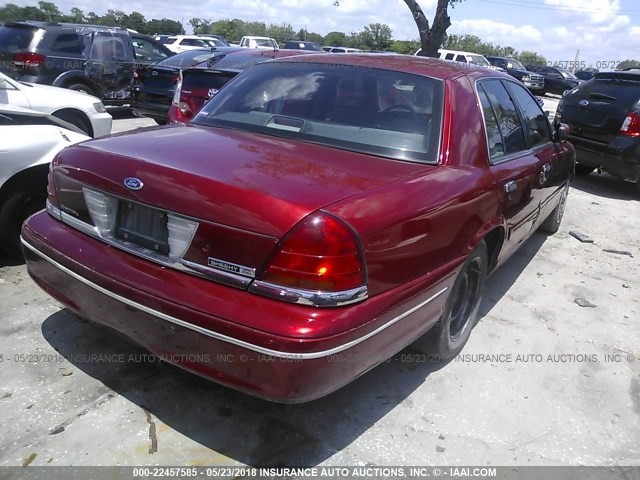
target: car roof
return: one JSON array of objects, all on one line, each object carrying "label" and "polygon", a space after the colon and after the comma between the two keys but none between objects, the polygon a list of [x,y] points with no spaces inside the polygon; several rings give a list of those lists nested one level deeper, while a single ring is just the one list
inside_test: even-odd
[{"label": "car roof", "polygon": [[281,58],[273,61],[278,62],[293,62],[316,63],[383,69],[426,76],[439,79],[443,79],[467,73],[473,72],[479,76],[487,76],[511,79],[509,75],[485,68],[472,66],[463,63],[446,61],[429,57],[420,57],[409,55],[394,54],[384,55],[374,55],[363,53],[340,55],[335,55],[327,53],[315,53],[292,58]]}]

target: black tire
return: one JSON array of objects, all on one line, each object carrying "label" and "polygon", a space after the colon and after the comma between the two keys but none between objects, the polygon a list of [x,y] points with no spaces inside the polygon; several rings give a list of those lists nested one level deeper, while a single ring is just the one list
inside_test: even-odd
[{"label": "black tire", "polygon": [[18,259],[23,259],[20,238],[21,228],[23,223],[29,216],[45,207],[46,197],[46,182],[34,182],[30,184],[22,184],[25,190],[14,189],[14,191],[4,203],[0,209],[0,246],[5,253],[11,257]]},{"label": "black tire", "polygon": [[92,89],[88,85],[81,83],[74,83],[65,86],[67,89],[95,96],[95,94]]},{"label": "black tire", "polygon": [[162,120],[160,120],[156,118],[154,118],[154,121],[159,125],[165,125],[169,122],[166,119]]},{"label": "black tire", "polygon": [[428,354],[441,361],[447,361],[458,355],[466,343],[478,319],[478,312],[485,286],[487,274],[488,254],[485,242],[481,241],[469,255],[457,276],[447,298],[443,314],[434,327],[411,345],[414,349]]},{"label": "black tire", "polygon": [[75,111],[65,110],[66,111],[57,112],[53,113],[54,116],[62,120],[75,126],[84,132],[87,136],[93,137],[93,132],[92,127],[87,117],[83,113],[79,111]]},{"label": "black tire", "polygon": [[566,204],[569,188],[568,183],[563,189],[561,194],[559,203],[556,207],[540,226],[539,230],[545,233],[553,235],[558,232],[563,216]]},{"label": "black tire", "polygon": [[591,173],[595,170],[595,167],[590,166],[578,163],[576,163],[575,166],[575,171],[576,175],[587,175]]},{"label": "black tire", "polygon": [[548,92],[544,89],[543,89],[538,92],[538,95],[543,96],[545,96],[547,93]]}]

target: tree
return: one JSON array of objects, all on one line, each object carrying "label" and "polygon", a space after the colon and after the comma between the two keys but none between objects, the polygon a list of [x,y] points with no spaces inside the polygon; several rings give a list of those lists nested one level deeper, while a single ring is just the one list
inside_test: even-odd
[{"label": "tree", "polygon": [[271,24],[267,27],[266,32],[266,36],[273,38],[277,41],[282,44],[289,40],[293,39],[296,35],[295,31],[291,25],[282,23],[284,24]]},{"label": "tree", "polygon": [[86,22],[86,18],[83,12],[80,8],[76,7],[72,7],[70,11],[70,15],[69,18],[71,22],[76,23],[84,23]]},{"label": "tree", "polygon": [[331,46],[343,46],[347,43],[346,38],[346,34],[342,32],[333,31],[326,35],[324,41],[326,45]]},{"label": "tree", "polygon": [[39,8],[46,20],[50,22],[54,22],[59,21],[62,16],[62,14],[58,8],[55,4],[50,2],[41,1],[38,2]]},{"label": "tree", "polygon": [[522,64],[527,65],[546,65],[547,61],[545,57],[531,51],[523,51],[517,58]]},{"label": "tree", "polygon": [[365,26],[363,32],[360,34],[365,47],[374,50],[385,50],[390,46],[392,39],[392,32],[389,26],[381,23],[372,23],[368,26]]},{"label": "tree", "polygon": [[636,60],[627,59],[619,63],[617,67],[617,70],[621,70],[629,68],[640,68],[640,61]]},{"label": "tree", "polygon": [[[452,23],[448,14],[448,7],[465,0],[438,0],[434,17],[432,23],[430,24],[422,9],[415,0],[404,0],[411,12],[419,32],[421,47],[421,51],[420,55],[434,57],[438,56],[437,50],[441,47],[445,39],[447,30]],[[335,0],[334,5],[339,6],[341,1]]]},{"label": "tree", "polygon": [[9,3],[0,8],[0,22],[5,22],[22,20],[24,19],[23,8],[13,3]]}]

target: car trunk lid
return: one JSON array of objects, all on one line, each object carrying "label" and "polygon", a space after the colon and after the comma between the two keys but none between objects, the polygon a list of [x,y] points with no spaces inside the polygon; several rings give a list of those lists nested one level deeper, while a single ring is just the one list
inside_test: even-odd
[{"label": "car trunk lid", "polygon": [[199,112],[207,101],[214,95],[229,81],[240,72],[236,70],[215,70],[194,68],[182,71],[182,82],[180,96],[180,102],[185,102],[188,106],[192,116]]},{"label": "car trunk lid", "polygon": [[[151,243],[159,238],[153,232],[155,223],[167,223],[167,212],[196,220],[199,225],[186,258],[200,265],[218,261],[255,269],[260,268],[280,238],[304,217],[327,205],[430,167],[340,150],[318,145],[238,131],[193,125],[176,125],[99,139],[66,149],[59,157],[54,176],[62,211],[79,213],[83,186],[119,199],[117,226],[151,238]],[[164,241],[143,247],[166,255],[166,231]],[[122,219],[122,210],[125,206],[137,215],[132,221]],[[131,183],[128,189],[126,179],[134,179],[142,184]],[[158,214],[159,220],[153,220],[153,213]],[[152,207],[153,212],[138,207]]]}]

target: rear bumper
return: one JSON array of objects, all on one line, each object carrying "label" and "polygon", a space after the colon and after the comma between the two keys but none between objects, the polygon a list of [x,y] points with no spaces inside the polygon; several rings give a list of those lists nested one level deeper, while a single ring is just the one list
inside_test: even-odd
[{"label": "rear bumper", "polygon": [[[247,292],[200,279],[202,289],[195,291],[192,299],[176,294],[181,291],[175,275],[191,277],[183,273],[173,273],[160,266],[143,261],[129,254],[112,248],[53,219],[45,211],[31,217],[23,226],[22,241],[29,274],[44,290],[80,316],[116,329],[158,356],[176,365],[217,382],[262,398],[283,402],[304,402],[329,394],[390,357],[427,331],[440,317],[457,268],[439,276],[428,288],[422,288],[417,295],[389,307],[389,298],[403,298],[398,292],[390,291],[352,306],[320,310],[260,297]],[[317,314],[322,315],[322,321],[338,325],[348,319],[362,318],[362,325],[322,337],[311,337],[307,335],[285,336],[278,332],[251,328],[247,319],[269,316],[274,309],[279,312],[279,324],[307,320]],[[125,273],[135,271],[121,268],[126,262],[135,264],[136,276]],[[204,296],[210,308],[206,311],[197,304]],[[108,258],[108,262],[98,264],[91,259]]]},{"label": "rear bumper", "polygon": [[593,167],[598,167],[611,174],[633,182],[640,182],[640,138],[626,137],[616,137],[613,141],[608,144],[603,144],[578,137],[570,134],[569,140],[574,146],[576,153],[576,159],[577,163]]},{"label": "rear bumper", "polygon": [[531,91],[539,91],[544,90],[544,82],[539,82],[523,81],[522,83]]},{"label": "rear bumper", "polygon": [[171,104],[169,99],[167,103],[148,100],[141,100],[134,96],[131,105],[133,112],[136,116],[151,118],[165,123],[168,119],[169,108]]}]

